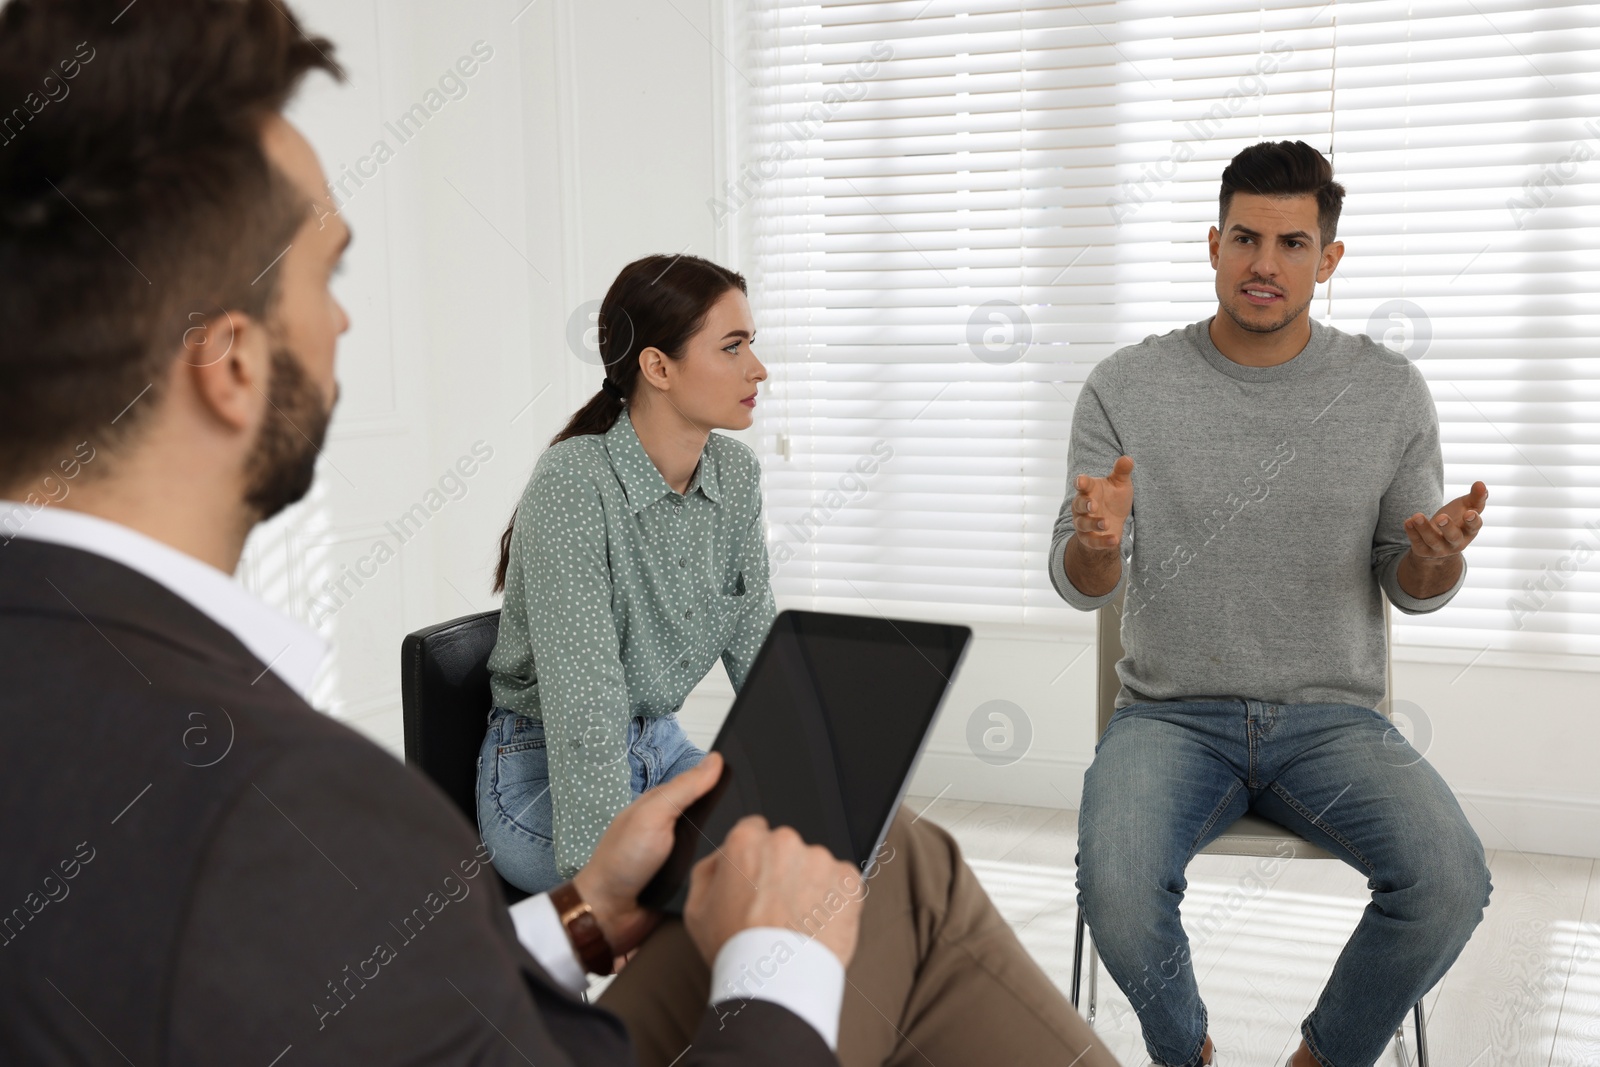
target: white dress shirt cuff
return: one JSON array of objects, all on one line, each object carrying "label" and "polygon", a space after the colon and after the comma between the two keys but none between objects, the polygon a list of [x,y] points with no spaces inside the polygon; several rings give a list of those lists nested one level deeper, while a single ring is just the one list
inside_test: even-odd
[{"label": "white dress shirt cuff", "polygon": [[587,990],[588,978],[572,947],[564,927],[548,894],[537,894],[509,907],[511,917],[519,940],[545,970],[558,982],[574,994]]},{"label": "white dress shirt cuff", "polygon": [[722,946],[713,965],[709,1001],[713,1005],[732,999],[758,999],[775,1003],[790,1010],[813,1027],[832,1050],[836,1051],[846,970],[836,955],[821,943],[783,927],[755,927],[737,933]]}]

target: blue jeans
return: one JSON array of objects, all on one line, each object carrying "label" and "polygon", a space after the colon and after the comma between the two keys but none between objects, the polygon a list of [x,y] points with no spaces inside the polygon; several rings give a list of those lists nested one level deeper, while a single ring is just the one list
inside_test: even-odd
[{"label": "blue jeans", "polygon": [[1376,1061],[1407,1012],[1447,971],[1480,921],[1492,889],[1481,843],[1446,783],[1380,712],[1370,708],[1338,704],[1269,705],[1256,699],[1140,703],[1117,710],[1100,740],[1085,779],[1079,826],[1078,901],[1107,971],[1134,1004],[1151,1060],[1162,1067],[1198,1066],[1208,1023],[1179,915],[1188,861],[1247,810],[1288,828],[1366,875],[1373,896],[1300,1033],[1319,1062],[1330,1067],[1367,1067]]},{"label": "blue jeans", "polygon": [[[546,892],[564,880],[557,873],[553,839],[553,819],[543,723],[500,707],[492,709],[478,759],[477,813],[480,836],[492,851],[493,865],[508,882],[530,893]],[[657,718],[634,716],[628,724],[628,754],[634,796],[697,765],[705,755],[683,732],[674,714]]]}]

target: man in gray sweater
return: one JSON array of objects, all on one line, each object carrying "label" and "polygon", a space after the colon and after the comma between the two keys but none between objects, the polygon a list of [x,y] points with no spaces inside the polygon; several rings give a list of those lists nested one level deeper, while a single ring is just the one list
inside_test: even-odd
[{"label": "man in gray sweater", "polygon": [[1481,844],[1442,777],[1374,709],[1385,693],[1384,597],[1408,615],[1438,610],[1461,588],[1467,572],[1462,552],[1480,530],[1488,490],[1481,481],[1445,506],[1437,416],[1426,381],[1414,365],[1368,338],[1320,325],[1308,314],[1316,284],[1331,277],[1345,249],[1334,237],[1343,194],[1326,159],[1301,141],[1245,148],[1222,174],[1219,223],[1208,236],[1219,309],[1212,318],[1118,351],[1091,370],[1076,406],[1069,450],[1069,491],[1055,526],[1049,569],[1055,589],[1077,609],[1094,610],[1124,594],[1117,707],[1085,778],[1079,830],[1078,899],[1107,969],[1134,1005],[1152,1061],[1172,1067],[1211,1064],[1214,1050],[1179,914],[1188,860],[1248,810],[1282,824],[1363,872],[1374,894],[1302,1031],[1291,1067],[1365,1067],[1375,1062],[1410,1007],[1444,975],[1481,919],[1491,888]]}]

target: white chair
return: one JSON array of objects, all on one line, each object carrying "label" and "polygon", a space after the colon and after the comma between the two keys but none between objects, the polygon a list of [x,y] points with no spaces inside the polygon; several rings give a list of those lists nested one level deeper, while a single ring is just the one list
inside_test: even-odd
[{"label": "white chair", "polygon": [[[1285,842],[1292,844],[1295,857],[1330,859],[1337,858],[1284,827],[1251,813],[1238,818],[1224,833],[1201,850],[1207,854],[1259,858],[1279,857],[1278,846]],[[1123,600],[1120,596],[1097,611],[1097,737],[1104,733],[1114,712],[1115,699],[1121,684],[1114,667],[1124,654],[1120,634]],[[1383,600],[1385,627],[1386,665],[1386,693],[1376,709],[1392,717],[1393,682],[1391,608],[1386,596]],[[1080,908],[1077,917],[1071,995],[1073,1006],[1078,1008],[1083,954],[1087,926]],[[1420,1000],[1414,1007],[1418,1067],[1429,1067],[1423,1006]],[[1099,954],[1091,950],[1087,1020],[1092,1029],[1095,1021]],[[1408,1063],[1402,1026],[1395,1036],[1404,1057]]]}]

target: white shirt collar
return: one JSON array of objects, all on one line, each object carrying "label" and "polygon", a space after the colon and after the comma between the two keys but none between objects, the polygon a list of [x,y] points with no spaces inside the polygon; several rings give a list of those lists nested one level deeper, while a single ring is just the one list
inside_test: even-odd
[{"label": "white shirt collar", "polygon": [[163,585],[233,634],[249,651],[309,703],[312,682],[328,650],[327,643],[312,630],[265,603],[224,572],[170,546],[123,525],[77,511],[50,506],[36,507],[16,501],[0,499],[0,534],[78,548],[122,564]]}]

